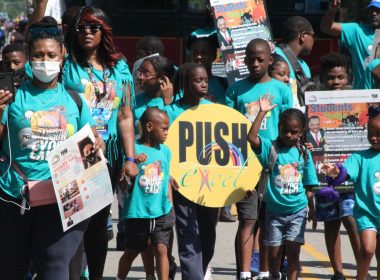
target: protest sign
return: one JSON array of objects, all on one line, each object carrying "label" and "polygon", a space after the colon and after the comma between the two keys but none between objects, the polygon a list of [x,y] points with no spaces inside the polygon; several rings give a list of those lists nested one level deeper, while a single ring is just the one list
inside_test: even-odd
[{"label": "protest sign", "polygon": [[[306,142],[313,144],[312,154],[318,177],[321,187],[326,185],[325,177],[321,169],[323,163],[343,163],[353,152],[363,150],[370,147],[367,138],[368,107],[373,106],[379,106],[380,98],[379,90],[345,90],[343,91],[322,91],[306,92],[305,97],[307,111],[308,123],[306,135]],[[349,182],[345,182],[343,188],[347,187],[352,186]]]},{"label": "protest sign", "polygon": [[[272,36],[269,22],[264,1],[262,0],[239,0],[210,0],[216,25],[217,29],[217,34],[222,53],[224,63],[229,84],[248,76],[248,70],[244,62],[245,54],[245,49],[250,40],[257,38],[261,38],[268,41],[272,41]],[[271,42],[271,45],[274,50],[274,46]]]},{"label": "protest sign", "polygon": [[52,180],[64,231],[90,217],[113,202],[113,193],[105,157],[100,150],[95,154],[93,150],[95,138],[89,125],[88,124],[79,131],[61,144],[50,153],[48,157],[48,161],[52,176]]},{"label": "protest sign", "polygon": [[180,186],[179,191],[188,199],[196,203],[210,207],[219,207],[232,204],[246,197],[246,191],[254,189],[258,181],[262,167],[247,141],[247,135],[251,125],[248,119],[232,108],[217,104],[206,104],[189,109],[179,116],[170,127],[166,144],[171,148],[172,156],[170,173],[176,179]]}]

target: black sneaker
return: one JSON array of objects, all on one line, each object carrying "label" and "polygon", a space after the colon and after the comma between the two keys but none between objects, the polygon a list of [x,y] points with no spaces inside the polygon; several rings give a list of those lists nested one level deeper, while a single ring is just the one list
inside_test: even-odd
[{"label": "black sneaker", "polygon": [[175,275],[177,271],[177,264],[175,262],[174,257],[172,257],[169,264],[169,280],[173,280],[175,279]]},{"label": "black sneaker", "polygon": [[335,272],[335,273],[331,279],[332,280],[346,280],[345,276],[340,272]]}]

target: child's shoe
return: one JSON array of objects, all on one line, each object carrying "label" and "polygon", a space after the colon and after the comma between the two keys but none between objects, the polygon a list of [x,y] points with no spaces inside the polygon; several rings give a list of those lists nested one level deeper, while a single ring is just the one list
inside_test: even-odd
[{"label": "child's shoe", "polygon": [[257,276],[259,271],[259,256],[260,256],[259,252],[255,252],[255,250],[252,254],[251,259],[251,270],[252,276]]}]

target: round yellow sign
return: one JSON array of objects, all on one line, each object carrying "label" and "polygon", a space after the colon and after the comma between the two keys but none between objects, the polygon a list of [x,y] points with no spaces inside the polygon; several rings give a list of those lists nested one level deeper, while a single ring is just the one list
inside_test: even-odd
[{"label": "round yellow sign", "polygon": [[170,127],[166,144],[171,148],[172,156],[170,173],[176,179],[180,186],[179,192],[190,200],[198,204],[210,207],[220,207],[232,204],[239,201],[245,197],[246,191],[254,189],[258,181],[262,167],[247,140],[247,134],[250,128],[251,124],[244,116],[235,110],[226,106],[217,104],[205,104],[190,109],[181,114]]}]

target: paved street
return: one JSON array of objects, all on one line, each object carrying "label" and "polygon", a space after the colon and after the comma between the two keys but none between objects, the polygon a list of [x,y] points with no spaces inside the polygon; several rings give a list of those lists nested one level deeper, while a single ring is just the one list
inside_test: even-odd
[{"label": "paved street", "polygon": [[[324,242],[323,233],[323,223],[319,223],[316,232],[310,229],[311,225],[308,225],[306,236],[306,244],[302,248],[301,258],[302,266],[302,279],[330,279],[332,272],[328,259],[327,253]],[[215,254],[211,264],[214,271],[213,275],[213,279],[221,280],[234,279],[235,271],[235,261],[233,245],[235,233],[236,233],[237,223],[219,223],[217,227],[217,240]],[[343,252],[344,272],[348,279],[355,279],[356,272],[355,271],[356,267],[351,247],[346,232],[342,230],[342,244]],[[115,238],[109,244],[109,248],[104,276],[104,279],[108,280],[113,279],[116,274],[119,260],[121,252],[115,251]],[[140,256],[138,257],[133,265],[131,273],[129,274],[128,279],[144,279],[145,276]],[[376,277],[376,261],[373,259],[371,267],[371,275]],[[179,265],[178,257],[176,253],[177,249],[175,246],[174,251],[177,263]],[[116,217],[117,210],[114,204],[113,209],[114,217]],[[181,279],[179,269],[175,279]],[[116,234],[116,220],[114,220],[114,228]]]}]

